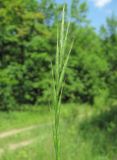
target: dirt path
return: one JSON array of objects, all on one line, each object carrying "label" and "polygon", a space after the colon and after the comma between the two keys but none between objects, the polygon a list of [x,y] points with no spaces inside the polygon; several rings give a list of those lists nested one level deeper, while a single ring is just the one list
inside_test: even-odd
[{"label": "dirt path", "polygon": [[[25,147],[33,143],[34,143],[38,142],[38,138],[35,138],[35,139],[24,141],[18,143],[10,144],[7,146],[7,150],[12,151],[14,151],[21,148]],[[1,148],[0,149],[0,158],[6,151],[6,150]],[[44,140],[45,137],[41,137],[40,142],[43,140]]]},{"label": "dirt path", "polygon": [[[38,125],[34,125],[29,127],[23,128],[15,129],[8,131],[0,133],[0,138],[4,138],[18,134],[26,131],[32,130],[38,128],[46,127],[51,126],[51,125],[50,121],[49,123],[46,123]],[[45,137],[44,135],[41,136],[34,139],[29,140],[25,140],[18,143],[9,144],[6,146],[7,150],[11,150],[11,151],[13,150],[14,152],[14,150],[22,148],[27,146],[33,143],[34,143],[38,142],[38,138],[40,139],[40,143]],[[0,148],[0,157],[5,153],[5,149],[4,148]]]},{"label": "dirt path", "polygon": [[[21,128],[16,128],[8,131],[2,132],[0,132],[0,139],[15,135],[20,133],[32,130],[38,128],[49,126],[53,123],[49,122],[47,123],[46,123],[38,125],[33,125],[29,127]],[[87,116],[88,116],[88,117],[92,114],[90,113],[86,115],[83,114],[79,115],[79,120],[81,120],[81,122],[83,118]]]},{"label": "dirt path", "polygon": [[24,147],[33,143],[34,143],[34,140],[36,143],[36,139],[32,139],[32,140],[23,141],[19,143],[11,144],[8,146],[9,151],[10,150],[14,150]]},{"label": "dirt path", "polygon": [[[27,146],[33,143],[34,141],[35,140],[31,140],[27,141],[23,141],[19,143],[15,144],[11,144],[7,146],[7,150],[14,150]],[[6,150],[1,148],[0,149],[0,156],[2,156],[5,152]]]},{"label": "dirt path", "polygon": [[[11,136],[22,133],[23,132],[29,131],[37,128],[47,127],[53,125],[51,124],[53,123],[49,122],[47,123],[46,123],[38,125],[33,125],[29,127],[22,128],[18,128],[7,131],[0,133],[0,139],[9,137],[10,136]],[[17,149],[19,149],[27,146],[35,142],[37,142],[37,138],[29,140],[24,140],[24,141],[17,143],[13,143],[12,145],[12,143],[7,146],[7,149],[13,151]],[[79,120],[82,120],[84,117],[89,116],[91,115],[89,114],[86,115],[82,114],[80,115],[79,116]],[[5,153],[5,149],[4,148],[0,148],[0,157]],[[43,134],[43,137],[40,137],[40,141],[44,139],[45,138]]]},{"label": "dirt path", "polygon": [[17,128],[9,131],[1,132],[0,134],[0,138],[4,138],[15,135],[20,133],[34,129],[44,127],[51,125],[51,123],[47,123],[45,124],[37,125],[33,125],[29,127],[21,128]]},{"label": "dirt path", "polygon": [[23,141],[18,143],[10,144],[8,146],[9,151],[10,150],[14,150],[22,148],[29,145],[33,143],[37,143],[39,138],[41,140],[39,142],[43,141],[45,137],[45,135],[42,135],[44,136],[34,138],[34,139]]}]

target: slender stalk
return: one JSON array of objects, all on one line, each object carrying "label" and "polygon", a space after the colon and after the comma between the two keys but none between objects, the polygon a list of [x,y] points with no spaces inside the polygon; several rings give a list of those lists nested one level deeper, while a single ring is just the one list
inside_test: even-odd
[{"label": "slender stalk", "polygon": [[60,160],[60,134],[59,130],[60,116],[61,102],[63,87],[65,72],[68,62],[71,50],[72,50],[73,42],[71,44],[70,48],[67,53],[66,50],[66,48],[68,37],[70,23],[69,22],[67,28],[65,28],[65,6],[63,7],[62,16],[61,27],[59,31],[57,28],[57,42],[56,51],[55,62],[55,66],[54,68],[52,64],[52,73],[53,81],[52,85],[53,91],[52,97],[54,113],[54,118],[53,135],[54,140],[55,156],[55,160]]}]

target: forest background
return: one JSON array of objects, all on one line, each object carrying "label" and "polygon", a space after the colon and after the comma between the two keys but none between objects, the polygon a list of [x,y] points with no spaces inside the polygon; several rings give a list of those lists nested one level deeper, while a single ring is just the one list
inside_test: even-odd
[{"label": "forest background", "polygon": [[[16,0],[18,1],[0,0],[0,109],[5,110],[17,110],[22,109],[26,105],[30,106],[47,105],[51,103],[51,96],[50,92],[51,82],[51,61],[54,61],[55,54],[56,50],[57,28],[60,25],[61,15],[63,4],[59,4],[52,0],[49,1],[45,0],[36,1],[38,0]],[[66,16],[65,23],[67,26],[69,19],[71,23],[69,34],[69,40],[68,47],[71,40],[75,39],[74,45],[71,54],[65,77],[64,92],[62,99],[63,103],[87,103],[95,106],[102,107],[111,101],[116,99],[117,82],[117,18],[114,14],[111,17],[107,18],[106,25],[101,26],[100,31],[97,33],[87,17],[88,10],[88,6],[86,2],[81,2],[78,0],[72,0],[70,6],[66,5]]]}]

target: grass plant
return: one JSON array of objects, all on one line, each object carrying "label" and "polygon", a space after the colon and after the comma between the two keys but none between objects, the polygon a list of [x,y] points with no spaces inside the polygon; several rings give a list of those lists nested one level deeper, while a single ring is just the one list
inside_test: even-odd
[{"label": "grass plant", "polygon": [[[57,42],[56,51],[55,62],[55,66],[54,68],[52,64],[52,74],[53,80],[52,84],[53,90],[52,99],[53,103],[54,115],[54,123],[53,132],[54,142],[55,156],[55,160],[60,160],[60,136],[59,127],[60,117],[61,101],[63,88],[65,73],[69,58],[72,49],[73,43],[73,41],[71,44],[69,49],[67,48],[68,36],[69,33],[70,21],[67,25],[67,27],[64,26],[66,26],[65,21],[65,5],[63,8],[62,14],[61,27],[58,27],[57,28]],[[59,30],[58,28],[59,28],[61,29]]]}]

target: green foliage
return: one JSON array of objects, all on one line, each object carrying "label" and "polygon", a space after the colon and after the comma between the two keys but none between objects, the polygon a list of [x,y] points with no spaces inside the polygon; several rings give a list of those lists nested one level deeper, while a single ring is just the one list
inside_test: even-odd
[{"label": "green foliage", "polygon": [[102,40],[103,48],[103,52],[105,53],[105,57],[108,63],[109,69],[107,74],[105,75],[109,90],[110,90],[110,95],[111,97],[116,99],[117,97],[116,91],[117,89],[117,82],[116,84],[117,78],[117,64],[116,66],[117,58],[116,54],[117,52],[117,44],[116,46],[117,42],[117,16],[116,18],[113,14],[112,17],[108,18],[107,17],[107,22],[106,26],[102,26],[101,30],[103,41]]},{"label": "green foliage", "polygon": [[[48,104],[51,98],[49,93],[49,89],[51,84],[51,67],[50,58],[53,62],[56,50],[56,31],[61,19],[61,9],[63,8],[63,4],[58,4],[53,1],[42,0],[36,1],[38,0],[16,0],[6,0],[4,1],[0,0],[0,71],[0,108],[5,109],[13,109],[24,104]],[[65,84],[63,98],[62,97],[63,102],[83,102],[94,104],[95,102],[97,107],[99,105],[97,98],[104,102],[111,97],[116,99],[116,93],[117,87],[116,83],[117,79],[116,64],[117,58],[116,54],[117,50],[116,43],[117,45],[117,21],[115,15],[107,19],[107,25],[101,28],[101,35],[97,34],[90,25],[87,18],[87,12],[88,8],[86,3],[83,3],[79,0],[72,0],[69,8],[66,3],[65,29],[66,31],[68,22],[67,17],[71,12],[71,28],[69,32],[70,36],[70,40],[66,43],[66,48],[68,48],[71,41],[75,36],[75,41],[68,67],[65,76]],[[104,97],[104,99],[99,99]]]},{"label": "green foliage", "polygon": [[80,23],[86,21],[87,17],[86,19],[86,13],[88,9],[87,3],[85,2],[80,3],[80,0],[72,0],[71,3],[71,17],[78,23]]},{"label": "green foliage", "polygon": [[72,101],[88,102],[93,104],[94,102],[95,96],[100,96],[101,90],[106,90],[105,78],[105,74],[108,70],[108,64],[104,56],[103,49],[102,51],[100,40],[98,36],[93,32],[91,28],[80,28],[76,30],[74,28],[74,30],[76,37],[75,43],[73,49],[71,56],[70,62],[68,66],[69,68],[68,72],[66,76],[65,93],[65,99]]},{"label": "green foliage", "polygon": [[46,90],[50,82],[49,77],[49,64],[50,62],[49,57],[50,45],[49,40],[51,35],[49,29],[44,24],[44,17],[43,13],[39,12],[38,11],[39,6],[38,2],[34,0],[32,1],[27,0],[25,2],[21,0],[15,1],[12,0],[12,2],[8,1],[1,2],[1,6],[0,10],[1,14],[0,29],[1,30],[0,37],[0,53],[1,51],[0,60],[0,64],[1,68],[0,73],[0,90],[1,108],[9,108],[8,106],[9,104],[11,109],[16,107],[15,102],[16,104],[33,103],[37,103],[45,101],[45,97],[47,100],[48,94]]}]

